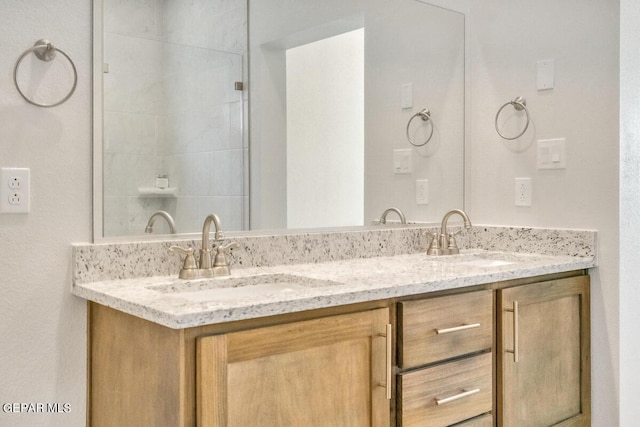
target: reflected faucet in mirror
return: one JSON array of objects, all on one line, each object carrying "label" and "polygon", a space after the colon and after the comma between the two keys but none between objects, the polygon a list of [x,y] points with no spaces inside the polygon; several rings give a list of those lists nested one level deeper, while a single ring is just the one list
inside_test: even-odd
[{"label": "reflected faucet in mirror", "polygon": [[176,234],[176,229],[175,222],[171,215],[168,212],[160,210],[161,211],[156,211],[151,215],[145,228],[145,233],[149,234],[153,233],[155,222],[158,217],[164,218],[168,224],[170,234]]},{"label": "reflected faucet in mirror", "polygon": [[432,239],[430,246],[427,251],[427,255],[432,255],[436,256],[441,255],[450,255],[459,253],[459,249],[455,240],[455,234],[459,233],[462,229],[456,232],[449,232],[447,227],[449,218],[455,214],[462,216],[464,229],[469,230],[472,226],[471,222],[466,212],[460,209],[454,209],[447,212],[443,217],[440,232],[440,234],[434,233]]},{"label": "reflected faucet in mirror", "polygon": [[407,224],[406,218],[404,214],[399,208],[392,207],[387,209],[386,209],[381,216],[379,220],[380,225],[381,224],[386,224],[386,219],[388,214],[392,212],[394,212],[399,216],[401,224]]}]

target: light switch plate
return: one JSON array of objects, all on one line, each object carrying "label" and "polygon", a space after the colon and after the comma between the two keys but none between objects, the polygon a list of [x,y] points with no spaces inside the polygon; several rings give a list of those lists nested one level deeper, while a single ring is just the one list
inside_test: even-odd
[{"label": "light switch plate", "polygon": [[412,172],[412,149],[397,149],[393,151],[394,174],[408,174]]},{"label": "light switch plate", "polygon": [[406,83],[401,85],[401,108],[404,109],[413,108],[413,83]]},{"label": "light switch plate", "polygon": [[566,138],[560,138],[556,139],[537,140],[537,169],[566,169]]},{"label": "light switch plate", "polygon": [[554,79],[554,59],[543,60],[537,61],[537,90],[548,90],[553,89],[555,84]]}]

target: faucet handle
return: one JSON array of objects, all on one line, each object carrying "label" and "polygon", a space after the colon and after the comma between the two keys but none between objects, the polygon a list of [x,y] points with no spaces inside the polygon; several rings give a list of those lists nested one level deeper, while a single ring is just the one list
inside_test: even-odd
[{"label": "faucet handle", "polygon": [[230,249],[237,248],[240,246],[237,242],[232,242],[225,244],[221,242],[221,243],[215,247],[216,252],[213,266],[216,267],[228,266],[228,261],[227,263],[226,255],[229,253]]},{"label": "faucet handle", "polygon": [[240,246],[235,242],[224,244],[222,240],[218,240],[219,244],[214,244],[215,254],[214,258],[213,265],[210,270],[211,277],[221,276],[230,274],[230,267],[227,261],[226,255],[229,250],[236,247]]},{"label": "faucet handle", "polygon": [[449,254],[459,254],[459,249],[456,242],[455,237],[455,235],[459,233],[462,230],[460,230],[456,232],[450,232],[448,236],[448,250]]},{"label": "faucet handle", "polygon": [[179,278],[184,279],[193,279],[198,277],[198,271],[194,255],[194,248],[184,248],[177,246],[171,246],[168,251],[171,253],[177,253],[181,255],[186,255],[181,269],[179,273]]},{"label": "faucet handle", "polygon": [[432,255],[436,256],[445,254],[441,246],[441,241],[439,233],[435,232],[433,233],[426,233],[424,234],[431,235],[432,239],[430,243],[429,247],[427,250],[427,255]]}]

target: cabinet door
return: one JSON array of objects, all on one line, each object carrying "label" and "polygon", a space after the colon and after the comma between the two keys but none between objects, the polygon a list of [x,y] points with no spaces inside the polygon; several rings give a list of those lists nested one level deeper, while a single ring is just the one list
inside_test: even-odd
[{"label": "cabinet door", "polygon": [[198,426],[311,426],[390,426],[390,404],[387,393],[391,347],[385,336],[392,331],[387,326],[389,319],[388,308],[352,314],[342,315],[227,334],[199,338],[197,349],[197,406]]},{"label": "cabinet door", "polygon": [[590,380],[589,279],[587,275],[572,278],[527,285],[499,290],[498,306],[498,324],[499,328],[498,347],[498,409],[499,425],[520,427],[562,425],[588,426],[590,422]]}]

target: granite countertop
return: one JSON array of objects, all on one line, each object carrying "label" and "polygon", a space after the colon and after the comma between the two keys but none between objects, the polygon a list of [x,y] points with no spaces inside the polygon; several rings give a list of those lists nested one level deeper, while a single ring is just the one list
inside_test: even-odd
[{"label": "granite countertop", "polygon": [[553,255],[468,249],[458,255],[430,257],[420,253],[320,262],[245,268],[233,270],[231,276],[210,279],[180,280],[176,275],[89,281],[84,283],[74,283],[72,294],[125,312],[171,328],[177,329],[363,302],[399,297],[515,279],[596,267],[595,256]]}]

